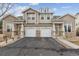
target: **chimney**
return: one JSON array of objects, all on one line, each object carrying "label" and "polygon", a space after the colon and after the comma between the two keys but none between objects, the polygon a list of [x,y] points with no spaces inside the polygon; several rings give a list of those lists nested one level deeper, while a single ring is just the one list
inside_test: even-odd
[{"label": "chimney", "polygon": [[49,13],[50,12],[49,8],[40,8],[40,12],[45,13]]},{"label": "chimney", "polygon": [[48,8],[44,8],[44,12],[47,13],[49,12],[49,9]]},{"label": "chimney", "polygon": [[38,10],[41,12],[43,12],[43,9],[41,8]]},{"label": "chimney", "polygon": [[49,12],[49,8],[47,8],[47,14]]}]

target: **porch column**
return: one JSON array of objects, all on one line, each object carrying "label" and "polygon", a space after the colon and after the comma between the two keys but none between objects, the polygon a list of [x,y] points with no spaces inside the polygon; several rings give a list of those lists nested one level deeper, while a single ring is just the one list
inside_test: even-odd
[{"label": "porch column", "polygon": [[62,25],[63,36],[65,36],[65,34],[64,23]]},{"label": "porch column", "polygon": [[55,23],[53,23],[53,35],[55,38]]},{"label": "porch column", "polygon": [[26,25],[28,23],[27,14],[28,13],[25,13],[24,18],[24,20],[26,21]]},{"label": "porch column", "polygon": [[14,37],[14,22],[12,25],[12,37]]},{"label": "porch column", "polygon": [[24,27],[22,23],[21,28],[21,38],[25,37],[24,36]]}]

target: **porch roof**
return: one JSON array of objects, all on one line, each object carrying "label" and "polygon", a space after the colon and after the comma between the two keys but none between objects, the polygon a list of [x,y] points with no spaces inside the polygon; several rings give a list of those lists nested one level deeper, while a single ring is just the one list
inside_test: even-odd
[{"label": "porch roof", "polygon": [[64,22],[60,19],[58,19],[62,16],[53,16],[52,21],[53,22]]}]

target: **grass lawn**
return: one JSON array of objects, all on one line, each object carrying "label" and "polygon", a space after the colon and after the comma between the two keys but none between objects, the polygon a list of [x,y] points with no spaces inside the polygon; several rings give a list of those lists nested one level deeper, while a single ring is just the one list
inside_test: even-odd
[{"label": "grass lawn", "polygon": [[64,37],[64,39],[69,41],[77,45],[79,45],[79,37],[77,36],[75,37]]},{"label": "grass lawn", "polygon": [[73,43],[79,45],[79,41],[70,41]]}]

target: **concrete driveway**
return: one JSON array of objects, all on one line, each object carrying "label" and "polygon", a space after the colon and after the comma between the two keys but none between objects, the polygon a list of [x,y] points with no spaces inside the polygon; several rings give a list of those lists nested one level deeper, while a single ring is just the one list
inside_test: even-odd
[{"label": "concrete driveway", "polygon": [[29,56],[53,56],[66,55],[72,55],[70,56],[75,55],[79,55],[77,53],[72,51],[71,53],[71,50],[67,52],[68,51],[64,51],[60,50],[65,48],[64,47],[53,39],[54,38],[24,38],[12,44],[2,48],[0,48],[0,55],[5,56],[21,56],[19,55],[24,56],[24,55]]}]

